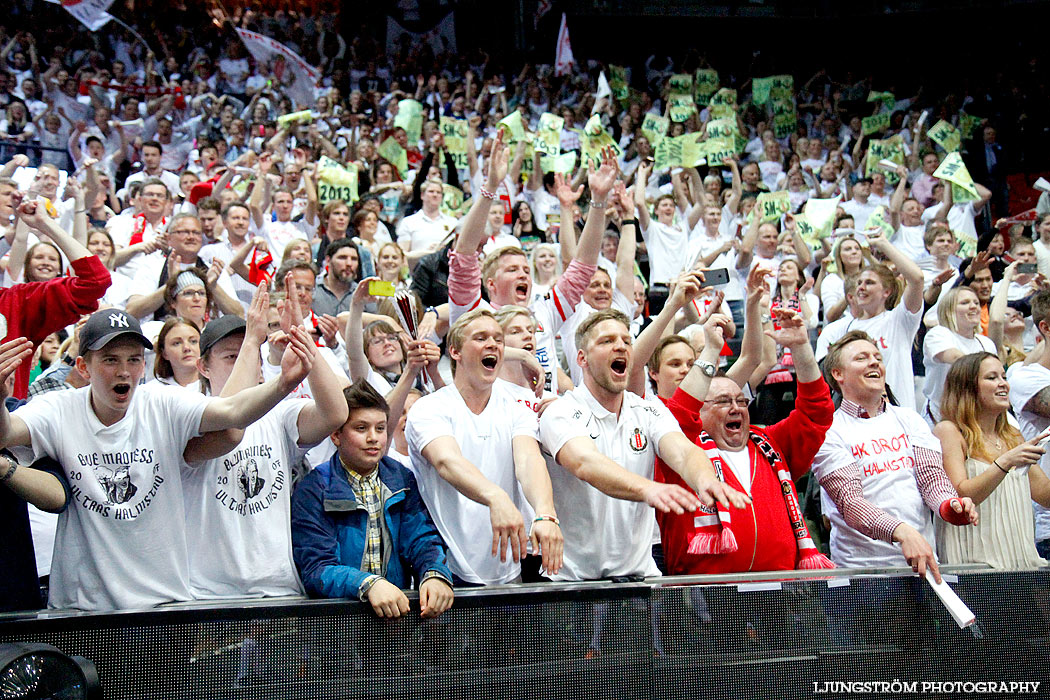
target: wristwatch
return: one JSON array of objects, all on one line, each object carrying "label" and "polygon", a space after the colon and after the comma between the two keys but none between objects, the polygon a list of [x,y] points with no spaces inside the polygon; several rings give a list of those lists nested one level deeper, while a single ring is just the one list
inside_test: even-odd
[{"label": "wristwatch", "polygon": [[717,365],[702,359],[697,359],[693,364],[701,370],[707,377],[712,378],[717,374]]}]

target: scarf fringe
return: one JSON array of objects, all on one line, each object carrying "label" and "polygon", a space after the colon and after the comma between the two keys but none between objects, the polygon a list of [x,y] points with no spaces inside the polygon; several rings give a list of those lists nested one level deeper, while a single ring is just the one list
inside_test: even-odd
[{"label": "scarf fringe", "polygon": [[722,554],[736,552],[739,547],[735,536],[729,527],[723,527],[720,534],[701,532],[696,532],[693,536],[687,549],[687,553],[696,555],[709,554]]},{"label": "scarf fringe", "polygon": [[825,556],[817,551],[801,558],[798,569],[803,570],[834,569],[835,565]]}]

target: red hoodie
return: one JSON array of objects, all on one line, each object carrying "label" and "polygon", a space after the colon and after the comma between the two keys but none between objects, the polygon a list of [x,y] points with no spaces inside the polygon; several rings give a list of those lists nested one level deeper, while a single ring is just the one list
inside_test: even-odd
[{"label": "red hoodie", "polygon": [[[693,524],[694,512],[681,515],[657,512],[667,570],[670,575],[731,573],[796,569],[799,556],[797,544],[790,524],[779,479],[767,461],[749,440],[747,447],[753,466],[752,503],[742,511],[732,510],[732,529],[739,546],[735,553],[696,555],[686,552],[695,529]],[[765,435],[785,460],[795,481],[810,470],[812,461],[833,421],[834,407],[828,387],[821,378],[813,382],[799,384],[796,406],[787,418],[764,430],[752,426],[751,430]],[[696,442],[703,428],[699,413],[702,403],[679,388],[665,403],[677,419],[685,435]],[[655,471],[655,481],[677,484],[692,492],[679,475],[658,459]],[[723,469],[725,484],[742,492],[746,492],[731,469]]]},{"label": "red hoodie", "polygon": [[[98,309],[98,302],[112,283],[110,273],[96,255],[70,262],[76,276],[65,276],[43,282],[28,282],[0,289],[0,312],[7,322],[7,333],[2,342],[24,336],[37,345],[49,335],[78,321],[81,315],[93,312]],[[27,397],[31,362],[23,361],[16,371],[13,397],[23,399]]]}]

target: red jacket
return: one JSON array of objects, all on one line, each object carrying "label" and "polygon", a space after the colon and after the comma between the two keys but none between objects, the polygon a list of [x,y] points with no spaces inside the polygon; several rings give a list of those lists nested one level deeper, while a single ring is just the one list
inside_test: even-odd
[{"label": "red jacket", "polygon": [[[749,440],[747,449],[755,466],[751,492],[753,503],[743,510],[732,509],[732,529],[739,546],[735,553],[704,555],[687,554],[687,549],[694,530],[694,512],[681,515],[657,512],[666,566],[670,575],[728,573],[795,569],[799,558],[797,544],[790,525],[779,479],[767,461]],[[787,418],[764,430],[752,426],[751,431],[763,433],[785,460],[795,481],[807,472],[831,425],[835,409],[826,382],[819,380],[799,385],[796,406]],[[696,442],[702,429],[699,413],[702,403],[679,388],[665,403],[675,416],[687,437]],[[656,481],[677,484],[691,491],[679,475],[658,459],[655,472]],[[723,475],[727,485],[745,493],[732,469],[723,469]]]},{"label": "red jacket", "polygon": [[[44,282],[32,282],[17,284],[9,288],[0,289],[0,312],[7,322],[7,334],[1,343],[24,335],[36,345],[43,341],[47,336],[78,321],[81,315],[93,312],[98,309],[98,302],[112,283],[110,273],[96,255],[75,260],[70,264],[76,276],[62,277]],[[25,399],[27,395],[31,362],[25,360],[16,371],[13,397]]]}]

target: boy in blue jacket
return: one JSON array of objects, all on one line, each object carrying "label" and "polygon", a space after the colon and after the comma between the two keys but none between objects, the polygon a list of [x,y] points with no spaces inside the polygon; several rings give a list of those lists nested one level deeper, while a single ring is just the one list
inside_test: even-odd
[{"label": "boy in blue jacket", "polygon": [[292,496],[291,522],[294,560],[309,594],[326,597],[357,597],[370,603],[379,617],[397,618],[409,612],[409,601],[401,589],[408,587],[413,573],[418,581],[422,617],[435,617],[451,607],[454,597],[445,546],[420,496],[414,475],[396,461],[384,455],[388,445],[387,424],[390,410],[385,399],[361,379],[344,391],[349,409],[349,420],[330,437],[339,450],[328,462],[317,467],[303,479]]}]

